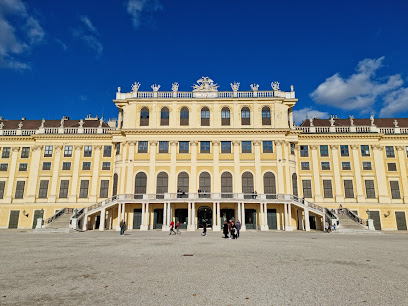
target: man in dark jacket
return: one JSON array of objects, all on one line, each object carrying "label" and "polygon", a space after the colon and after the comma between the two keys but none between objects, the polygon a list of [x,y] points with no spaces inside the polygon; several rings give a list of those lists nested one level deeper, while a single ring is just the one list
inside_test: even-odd
[{"label": "man in dark jacket", "polygon": [[223,229],[224,238],[228,238],[229,226],[226,220],[224,220]]},{"label": "man in dark jacket", "polygon": [[202,221],[203,229],[203,231],[202,235],[204,236],[206,235],[207,227],[207,221],[208,220],[204,219]]}]

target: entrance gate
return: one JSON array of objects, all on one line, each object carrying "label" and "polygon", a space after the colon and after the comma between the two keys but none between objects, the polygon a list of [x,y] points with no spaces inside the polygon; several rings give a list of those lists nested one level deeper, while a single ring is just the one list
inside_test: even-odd
[{"label": "entrance gate", "polygon": [[8,228],[12,229],[14,228],[18,228],[18,224],[20,211],[12,211],[14,210],[10,211],[10,215],[9,224]]},{"label": "entrance gate", "polygon": [[163,224],[163,209],[155,209],[154,212],[154,220],[153,229],[161,229]]},{"label": "entrance gate", "polygon": [[176,225],[178,220],[180,223],[180,229],[185,229],[187,228],[188,218],[188,209],[176,209],[175,212],[175,221]]},{"label": "entrance gate", "polygon": [[211,229],[212,225],[212,210],[210,207],[206,206],[201,206],[203,207],[198,208],[197,214],[197,218],[198,228],[202,228],[203,227],[202,222],[203,218],[207,220],[207,228],[210,227]]},{"label": "entrance gate", "polygon": [[400,230],[407,230],[407,226],[405,212],[395,212],[397,225],[397,229]]},{"label": "entrance gate", "polygon": [[140,229],[142,218],[142,209],[134,209],[134,214],[133,225],[133,229]]},{"label": "entrance gate", "polygon": [[249,229],[255,229],[257,228],[256,219],[256,210],[254,209],[245,209],[245,220],[246,228]]},{"label": "entrance gate", "polygon": [[268,209],[267,212],[267,223],[269,227],[269,229],[277,229],[277,210],[275,209]]},{"label": "entrance gate", "polygon": [[222,209],[220,210],[221,220],[221,225],[223,225],[225,220],[226,221],[229,222],[229,220],[233,220],[235,223],[235,210],[233,209]]}]

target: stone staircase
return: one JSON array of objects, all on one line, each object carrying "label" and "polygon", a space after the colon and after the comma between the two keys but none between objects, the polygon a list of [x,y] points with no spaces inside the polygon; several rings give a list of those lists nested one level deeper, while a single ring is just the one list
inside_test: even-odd
[{"label": "stone staircase", "polygon": [[343,215],[338,213],[339,225],[336,231],[336,232],[343,233],[378,233],[377,231],[373,231],[368,229],[368,227],[361,225],[345,214]]},{"label": "stone staircase", "polygon": [[65,213],[56,219],[52,222],[48,224],[43,228],[48,229],[63,229],[68,231],[70,228],[70,221],[72,214],[73,213]]}]

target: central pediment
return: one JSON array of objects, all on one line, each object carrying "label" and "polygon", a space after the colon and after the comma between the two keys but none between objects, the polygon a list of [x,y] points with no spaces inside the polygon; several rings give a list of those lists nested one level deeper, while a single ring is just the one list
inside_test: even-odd
[{"label": "central pediment", "polygon": [[193,89],[193,97],[196,98],[217,98],[218,96],[218,87],[220,87],[216,84],[214,84],[214,81],[208,77],[202,77],[201,79],[197,80],[197,84],[192,85]]}]

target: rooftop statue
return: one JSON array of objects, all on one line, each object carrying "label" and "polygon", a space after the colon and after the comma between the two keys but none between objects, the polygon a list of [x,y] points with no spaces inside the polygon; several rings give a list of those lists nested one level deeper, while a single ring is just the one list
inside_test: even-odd
[{"label": "rooftop statue", "polygon": [[4,123],[2,121],[0,124],[0,129],[3,129],[4,125]]},{"label": "rooftop statue", "polygon": [[398,121],[396,119],[392,122],[394,123],[394,127],[396,127],[397,129],[398,125]]},{"label": "rooftop statue", "polygon": [[331,126],[334,126],[335,121],[334,117],[331,117],[329,121],[330,121]]},{"label": "rooftop statue", "polygon": [[350,126],[354,126],[354,116],[352,115],[351,114],[349,118],[350,120]]},{"label": "rooftop statue", "polygon": [[64,126],[64,122],[65,118],[63,117],[60,122],[60,128],[63,128]]},{"label": "rooftop statue", "polygon": [[231,87],[232,90],[234,91],[238,91],[239,89],[240,83],[234,82],[235,83],[230,83]]},{"label": "rooftop statue", "polygon": [[156,84],[152,85],[151,84],[151,88],[152,88],[154,92],[158,92],[161,86]]},{"label": "rooftop statue", "polygon": [[137,92],[141,85],[139,82],[134,82],[134,84],[132,84],[132,90],[133,92]]},{"label": "rooftop statue", "polygon": [[82,127],[83,127],[84,123],[84,121],[82,118],[79,122],[79,126]]},{"label": "rooftop statue", "polygon": [[18,129],[22,129],[23,126],[23,122],[20,122],[18,125]]},{"label": "rooftop statue", "polygon": [[259,84],[254,84],[256,83],[252,84],[251,83],[250,87],[252,91],[258,91],[259,87]]},{"label": "rooftop statue", "polygon": [[202,77],[201,79],[197,80],[198,85],[196,84],[192,86],[195,89],[192,91],[218,91],[218,89],[216,88],[220,87],[216,84],[214,84],[214,81],[208,77]]},{"label": "rooftop statue", "polygon": [[372,127],[374,124],[374,115],[371,115],[370,118],[370,123]]},{"label": "rooftop statue", "polygon": [[172,88],[171,88],[173,92],[177,92],[179,88],[179,83],[177,82],[173,83],[172,84]]},{"label": "rooftop statue", "polygon": [[280,83],[275,81],[276,82],[272,82],[271,85],[272,89],[275,91],[279,90],[279,87]]},{"label": "rooftop statue", "polygon": [[315,119],[311,118],[310,119],[310,126],[314,126],[313,121]]},{"label": "rooftop statue", "polygon": [[45,120],[43,117],[40,128],[44,128],[45,126]]}]

